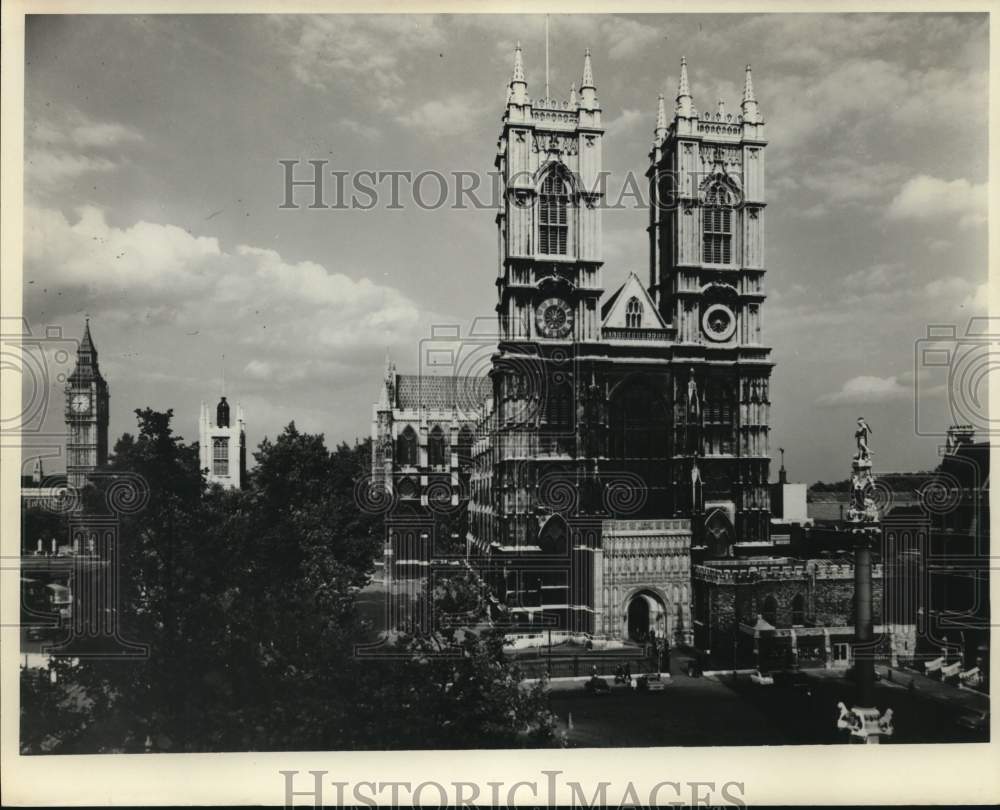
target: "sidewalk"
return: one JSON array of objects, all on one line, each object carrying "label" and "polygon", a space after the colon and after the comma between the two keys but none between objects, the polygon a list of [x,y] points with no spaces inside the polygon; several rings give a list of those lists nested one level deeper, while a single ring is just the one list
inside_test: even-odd
[{"label": "sidewalk", "polygon": [[[914,693],[918,696],[932,699],[937,702],[953,706],[971,713],[989,711],[989,699],[988,695],[947,684],[908,669],[891,668],[892,679],[889,678],[890,667],[876,663],[876,670],[881,679],[877,682],[876,686],[896,689],[909,690],[911,680],[914,686]],[[801,672],[818,679],[845,678],[845,671],[841,669],[808,669]]]},{"label": "sidewalk", "polygon": [[889,666],[876,665],[877,670],[882,679],[882,684],[899,688],[908,689],[911,681],[917,693],[925,695],[939,701],[962,707],[972,712],[983,712],[989,710],[989,696],[969,689],[961,689],[956,685],[947,684],[911,670],[907,669],[892,668],[892,681],[889,680]]},{"label": "sidewalk", "polygon": [[[592,675],[555,677],[547,679],[547,685],[550,692],[579,691],[584,688],[584,684],[591,679]],[[622,691],[628,691],[633,688],[623,683],[615,683],[613,676],[598,676],[607,682],[613,692]],[[521,683],[533,685],[541,681],[536,678],[526,678]],[[672,679],[668,673],[660,673],[661,677],[668,685]],[[633,675],[634,680],[640,676]]]}]

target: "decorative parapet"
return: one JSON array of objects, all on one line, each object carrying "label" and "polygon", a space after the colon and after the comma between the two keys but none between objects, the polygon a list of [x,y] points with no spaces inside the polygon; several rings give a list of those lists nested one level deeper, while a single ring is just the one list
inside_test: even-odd
[{"label": "decorative parapet", "polygon": [[[744,565],[723,567],[703,564],[693,566],[692,572],[695,579],[716,584],[745,584],[764,581],[799,580],[811,578],[822,580],[851,580],[854,576],[854,566],[850,563],[833,563],[816,560],[811,560],[798,564],[787,564],[765,565],[748,563]],[[883,568],[881,564],[872,565],[872,575],[877,578],[882,576]]]},{"label": "decorative parapet", "polygon": [[689,519],[616,519],[612,520],[604,520],[602,524],[604,537],[654,533],[683,533],[690,534],[691,528],[691,523]]},{"label": "decorative parapet", "polygon": [[573,127],[577,124],[578,118],[576,110],[562,109],[557,110],[532,108],[532,119],[536,122],[543,122],[551,124],[561,124],[569,127]]},{"label": "decorative parapet", "polygon": [[[742,121],[734,123],[733,116],[728,116],[729,121],[714,121],[710,120],[706,121],[698,120],[697,129],[699,133],[719,135],[719,134],[726,135],[740,136],[742,133]],[[735,118],[742,118],[738,116]]]},{"label": "decorative parapet", "polygon": [[541,111],[576,111],[579,106],[578,102],[551,98],[540,98],[533,101],[533,112],[536,116]]},{"label": "decorative parapet", "polygon": [[665,343],[672,341],[672,330],[666,329],[640,328],[603,327],[601,332],[603,339],[631,342],[648,342]]}]

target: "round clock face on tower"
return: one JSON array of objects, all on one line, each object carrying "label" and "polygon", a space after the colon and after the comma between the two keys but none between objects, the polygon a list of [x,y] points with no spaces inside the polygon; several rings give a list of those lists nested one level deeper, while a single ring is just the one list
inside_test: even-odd
[{"label": "round clock face on tower", "polygon": [[70,403],[71,410],[75,413],[80,414],[87,413],[90,409],[91,404],[89,395],[85,393],[77,393],[72,395]]},{"label": "round clock face on tower", "polygon": [[568,335],[572,329],[573,321],[573,312],[571,306],[564,300],[557,298],[552,298],[544,301],[537,307],[537,324],[538,330],[543,336],[551,338],[562,338]]},{"label": "round clock face on tower", "polygon": [[736,318],[732,311],[726,306],[722,304],[714,304],[706,309],[702,319],[702,326],[705,336],[710,340],[717,342],[728,341],[733,335],[736,328]]}]

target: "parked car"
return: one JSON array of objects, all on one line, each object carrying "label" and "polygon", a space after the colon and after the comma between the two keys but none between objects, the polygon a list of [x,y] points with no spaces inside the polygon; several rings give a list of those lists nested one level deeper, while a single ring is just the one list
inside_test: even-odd
[{"label": "parked car", "polygon": [[659,672],[649,673],[639,676],[637,683],[637,689],[641,691],[647,691],[651,692],[664,690],[667,682]]},{"label": "parked car", "polygon": [[594,675],[589,680],[585,682],[584,687],[587,692],[594,695],[609,694],[612,689],[606,680],[598,676]]},{"label": "parked car", "polygon": [[774,685],[774,677],[758,669],[754,669],[751,673],[750,677],[752,682],[758,685],[763,686]]},{"label": "parked car", "polygon": [[961,715],[956,719],[956,723],[961,727],[976,731],[982,731],[988,729],[989,725],[989,710],[985,710],[977,712]]}]

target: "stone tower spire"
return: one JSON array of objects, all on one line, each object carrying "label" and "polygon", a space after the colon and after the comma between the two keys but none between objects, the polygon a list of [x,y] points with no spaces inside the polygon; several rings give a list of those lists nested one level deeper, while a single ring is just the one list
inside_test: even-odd
[{"label": "stone tower spire", "polygon": [[524,69],[521,45],[517,42],[515,50],[513,74],[510,85],[510,102],[518,104],[523,104],[527,102],[527,86]]},{"label": "stone tower spire", "polygon": [[100,376],[98,360],[98,353],[92,339],[89,323],[89,316],[85,322],[85,330],[77,350],[77,364],[69,378],[69,382],[80,381],[89,381]]},{"label": "stone tower spire", "polygon": [[754,94],[751,69],[751,65],[747,63],[745,74],[745,84],[741,108],[744,121],[748,123],[760,123],[760,114],[758,104]]},{"label": "stone tower spire", "polygon": [[664,98],[664,96],[661,92],[658,96],[657,115],[654,133],[655,142],[657,145],[663,142],[667,132],[667,125]]},{"label": "stone tower spire", "polygon": [[598,106],[595,85],[593,75],[590,49],[586,48],[583,75],[580,89],[581,91],[581,107],[585,109],[594,109]]},{"label": "stone tower spire", "polygon": [[690,91],[686,57],[682,56],[681,61],[680,77],[677,98],[676,96],[675,112],[678,117],[694,118],[693,101]]},{"label": "stone tower spire", "polygon": [[96,370],[98,363],[98,355],[92,339],[89,324],[89,316],[85,320],[85,330],[78,349],[78,357],[85,363],[93,366]]}]

